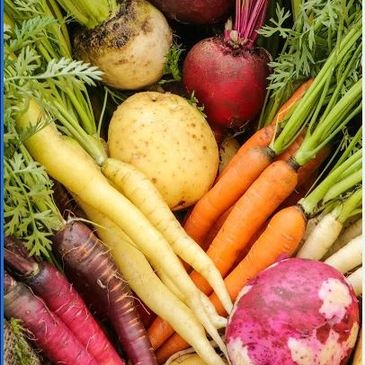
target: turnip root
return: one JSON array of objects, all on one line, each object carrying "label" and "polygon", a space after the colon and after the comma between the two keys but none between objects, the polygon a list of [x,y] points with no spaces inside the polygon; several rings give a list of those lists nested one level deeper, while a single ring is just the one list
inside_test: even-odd
[{"label": "turnip root", "polygon": [[77,35],[75,39],[75,45],[77,57],[98,67],[104,72],[103,79],[107,85],[121,89],[138,89],[153,84],[162,77],[167,54],[172,43],[172,34],[165,18],[159,11],[145,0],[128,0],[120,3],[114,10],[114,14],[95,27],[90,27]]},{"label": "turnip root", "polygon": [[176,210],[187,207],[195,203],[211,186],[216,176],[219,160],[217,143],[211,130],[204,117],[197,108],[191,105],[182,97],[170,93],[142,92],[133,95],[121,104],[115,112],[109,126],[108,137],[108,144],[111,157],[131,164],[136,167],[152,181],[170,208]]},{"label": "turnip root", "polygon": [[151,0],[151,2],[170,18],[185,23],[203,24],[210,23],[214,23],[220,20],[224,16],[225,16],[233,5],[233,0]]},{"label": "turnip root", "polygon": [[227,127],[239,127],[257,117],[263,105],[266,91],[267,79],[269,72],[268,63],[271,57],[266,50],[255,46],[257,35],[256,30],[260,28],[265,18],[267,4],[266,0],[255,1],[251,0],[244,1],[236,0],[236,17],[232,30],[232,23],[227,21],[225,36],[205,39],[196,44],[189,52],[184,62],[183,69],[183,82],[188,92],[192,92],[204,106],[204,110],[210,123]]},{"label": "turnip root", "polygon": [[292,365],[336,365],[345,364],[354,348],[359,328],[359,307],[354,291],[342,274],[324,263],[310,260],[293,258],[281,261],[271,266],[248,283],[242,290],[230,315],[226,333],[227,348],[232,365],[244,364],[255,365],[269,364]]}]

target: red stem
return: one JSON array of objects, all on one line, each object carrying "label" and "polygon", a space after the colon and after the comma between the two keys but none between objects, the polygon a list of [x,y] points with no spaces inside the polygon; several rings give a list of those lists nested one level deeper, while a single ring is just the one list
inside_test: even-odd
[{"label": "red stem", "polygon": [[238,36],[238,42],[248,48],[252,48],[255,44],[257,37],[258,37],[257,30],[261,28],[265,20],[268,3],[269,0],[236,0],[235,15],[235,21],[232,30],[225,31],[225,40],[235,40],[231,32],[234,31]]}]

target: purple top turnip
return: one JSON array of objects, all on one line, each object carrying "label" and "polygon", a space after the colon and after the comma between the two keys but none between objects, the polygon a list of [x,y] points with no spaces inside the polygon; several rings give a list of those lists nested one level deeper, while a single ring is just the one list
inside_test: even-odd
[{"label": "purple top turnip", "polygon": [[230,21],[227,22],[226,29],[224,36],[205,39],[196,44],[187,55],[183,68],[183,81],[188,93],[194,92],[197,98],[204,106],[204,111],[211,124],[227,127],[240,127],[258,116],[264,102],[269,71],[270,54],[264,49],[256,47],[257,31],[262,25],[266,14],[268,0],[255,1],[251,0],[244,1],[236,0],[236,16],[233,28]]},{"label": "purple top turnip", "polygon": [[244,287],[236,301],[234,309],[231,313],[226,331],[226,340],[228,352],[232,365],[244,364],[251,365],[275,364],[286,365],[342,365],[346,363],[355,344],[359,326],[359,309],[358,302],[352,288],[343,275],[333,268],[321,262],[303,259],[286,259],[269,267]]}]

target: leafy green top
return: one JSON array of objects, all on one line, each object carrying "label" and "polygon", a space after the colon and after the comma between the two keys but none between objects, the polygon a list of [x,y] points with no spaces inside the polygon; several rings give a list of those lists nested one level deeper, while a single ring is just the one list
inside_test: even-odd
[{"label": "leafy green top", "polygon": [[[30,254],[41,255],[50,260],[50,235],[63,224],[63,220],[52,198],[52,182],[42,167],[33,160],[23,144],[24,140],[48,123],[57,121],[59,129],[79,140],[87,150],[97,156],[99,148],[94,148],[96,139],[85,131],[79,123],[80,113],[87,113],[92,110],[84,107],[88,105],[86,85],[93,85],[100,76],[100,72],[94,68],[68,58],[62,58],[47,60],[41,51],[43,45],[47,45],[51,29],[55,24],[56,18],[38,16],[23,20],[12,22],[5,33],[4,51],[5,55],[4,73],[5,79],[5,163],[4,176],[5,198],[5,234],[14,236],[26,241]],[[15,129],[15,118],[27,105],[29,99],[34,99],[42,105],[47,115],[46,121],[20,134]],[[94,122],[90,114],[85,117]],[[50,51],[57,52],[53,47]]]},{"label": "leafy green top", "polygon": [[361,17],[361,2],[352,0],[303,0],[293,26],[289,29],[284,25],[290,17],[290,12],[285,10],[278,5],[276,11],[276,19],[270,19],[271,24],[262,27],[259,33],[267,38],[278,33],[285,41],[282,51],[278,57],[270,63],[273,71],[269,78],[269,93],[266,104],[261,113],[259,127],[271,122],[279,107],[302,81],[317,75],[322,66],[336,45],[346,32],[350,29],[356,18]]}]

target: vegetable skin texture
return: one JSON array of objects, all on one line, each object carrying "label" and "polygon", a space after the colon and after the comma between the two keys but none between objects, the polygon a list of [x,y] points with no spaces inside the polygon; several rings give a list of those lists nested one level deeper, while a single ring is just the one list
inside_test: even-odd
[{"label": "vegetable skin texture", "polygon": [[194,207],[192,211],[184,225],[186,231],[198,244],[203,244],[207,234],[221,214],[233,205],[260,175],[264,169],[271,164],[273,156],[267,148],[250,148],[245,154],[241,156],[239,163],[229,171],[221,176],[218,181],[198,202]]},{"label": "vegetable skin texture", "polygon": [[363,273],[362,266],[348,276],[347,278],[350,283],[352,286],[357,296],[363,295],[362,294],[362,287]]},{"label": "vegetable skin texture", "polygon": [[89,284],[93,289],[95,293],[104,303],[107,315],[118,336],[118,337],[132,364],[149,364],[151,365],[156,364],[156,360],[144,328],[139,318],[138,312],[134,306],[134,301],[130,290],[128,286],[118,274],[118,271],[108,252],[107,252],[102,244],[88,227],[80,222],[75,221],[66,224],[64,228],[56,233],[54,237],[54,242],[55,248],[62,258],[63,262],[74,270],[79,272],[81,278]]},{"label": "vegetable skin texture", "polygon": [[[242,175],[246,175],[246,169],[248,165],[247,159],[249,151],[254,148],[258,149],[268,147],[271,141],[275,137],[276,124],[284,120],[287,115],[290,111],[303,96],[313,82],[313,80],[309,79],[299,87],[285,103],[281,107],[271,124],[259,130],[248,139],[229,162],[223,172],[219,175],[216,183],[196,204],[184,225],[186,232],[199,244],[203,245],[206,236],[220,216],[235,203],[246,190],[249,185],[242,183]],[[225,200],[221,199],[223,192]]]},{"label": "vegetable skin texture", "polygon": [[98,67],[103,73],[103,80],[107,85],[120,89],[134,90],[154,84],[162,77],[167,54],[172,43],[172,33],[164,16],[154,6],[143,0],[135,0],[122,3],[114,16],[92,29],[86,29],[75,37],[75,50],[77,57]]},{"label": "vegetable skin texture", "polygon": [[298,252],[296,257],[302,258],[315,259],[320,260],[324,256],[326,252],[330,247],[339,235],[343,227],[342,223],[338,221],[337,216],[335,212],[331,212],[323,217],[318,224],[308,236],[306,240]]},{"label": "vegetable skin texture", "polygon": [[[34,267],[33,272],[20,272],[24,276],[27,283],[35,293],[46,303],[47,307],[59,317],[72,332],[80,342],[90,353],[100,365],[124,365],[124,362],[117,353],[101,328],[87,308],[84,302],[72,285],[67,280],[56,268],[46,262],[38,263],[34,263]],[[5,262],[19,272],[22,268],[29,267],[32,263],[6,248],[4,250]]]},{"label": "vegetable skin texture", "polygon": [[[134,247],[133,243],[123,231],[109,219],[99,212],[83,202],[79,201],[79,203],[86,212],[89,217],[97,224],[96,228],[100,237],[110,250],[119,269],[133,290],[143,301],[147,305],[158,315],[170,323],[176,331],[182,335],[209,365],[223,365],[222,359],[217,355],[207,339],[205,335],[203,326],[199,323],[189,308],[174,295],[171,292],[159,279],[142,253]],[[173,312],[170,308],[174,308]]]},{"label": "vegetable skin texture", "polygon": [[200,24],[216,23],[225,16],[232,7],[234,2],[233,0],[151,0],[151,2],[165,14],[169,18],[183,23]]},{"label": "vegetable skin texture", "polygon": [[336,252],[349,242],[354,238],[362,233],[362,219],[360,218],[353,223],[346,227],[344,229],[340,234],[336,241],[334,243],[330,248],[324,257],[325,260],[327,258]]},{"label": "vegetable skin texture", "polygon": [[110,123],[108,133],[108,145],[111,157],[133,165],[146,175],[155,185],[164,199],[172,210],[177,210],[185,208],[193,204],[207,192],[213,183],[217,173],[219,161],[218,147],[213,134],[204,117],[198,109],[188,103],[186,99],[174,94],[153,92],[141,92],[133,95],[123,102],[116,110]]},{"label": "vegetable skin texture", "polygon": [[264,102],[265,94],[269,72],[268,64],[269,60],[268,52],[261,48],[250,50],[231,47],[222,37],[215,37],[201,40],[191,49],[185,59],[183,67],[183,82],[188,92],[193,93],[204,107],[204,112],[207,116],[209,123],[229,127],[238,127],[254,119],[259,113]]},{"label": "vegetable skin texture", "polygon": [[[127,199],[111,186],[91,157],[75,142],[71,139],[62,137],[58,132],[54,124],[49,124],[24,141],[26,146],[34,159],[44,166],[48,174],[64,185],[76,196],[94,208],[99,210],[122,229],[148,258],[159,262],[160,270],[165,272],[184,295],[186,302],[215,341],[221,344],[222,351],[225,351],[225,347],[211,319],[212,315],[211,306],[209,312],[204,304],[208,300],[197,288],[187,274],[182,265],[163,236],[156,230],[140,211]],[[31,127],[42,118],[42,110],[36,102],[30,100],[28,109],[16,119],[17,127],[21,130]],[[68,172],[72,170],[72,175]]]},{"label": "vegetable skin texture", "polygon": [[163,235],[167,240],[177,255],[183,260],[203,275],[212,286],[217,293],[227,311],[230,312],[233,306],[220,274],[211,260],[196,242],[189,237],[179,223],[153,184],[146,176],[133,166],[114,159],[108,159],[102,167],[102,171],[107,178],[109,178],[116,188],[141,210],[150,221]]},{"label": "vegetable skin texture", "polygon": [[[305,232],[306,219],[302,211],[297,207],[291,207],[282,210],[271,219],[259,237],[255,241],[245,257],[238,264],[225,279],[225,283],[232,299],[235,300],[243,287],[253,278],[262,271],[274,263],[282,256],[291,256],[297,248]],[[188,344],[183,342],[180,336],[175,334],[160,347],[157,353],[158,362],[164,361],[174,353],[182,350],[188,347]],[[218,299],[215,294],[211,294],[210,299],[215,306],[218,312],[223,315],[225,312]],[[283,225],[290,227],[284,234],[282,231]]]},{"label": "vegetable skin texture", "polygon": [[98,365],[98,363],[86,349],[82,345],[65,324],[60,320],[58,316],[51,312],[40,298],[34,295],[29,288],[20,282],[16,282],[9,274],[5,273],[5,293],[4,298],[5,314],[7,318],[15,318],[21,320],[22,326],[30,331],[33,335],[34,340],[42,350],[47,358],[55,364],[73,365],[77,364],[82,365]]},{"label": "vegetable skin texture", "polygon": [[[277,161],[269,165],[253,183],[235,205],[215,238],[208,249],[207,254],[212,258],[223,277],[231,268],[235,261],[237,256],[247,245],[250,239],[260,227],[271,215],[275,210],[290,194],[294,189],[297,184],[297,171],[289,164],[283,161]],[[190,275],[198,287],[204,292],[210,294],[211,290],[205,280],[198,273],[194,272]]]},{"label": "vegetable skin texture", "polygon": [[288,365],[324,364],[338,365],[346,363],[355,344],[359,326],[359,313],[358,302],[352,289],[342,274],[326,264],[320,262],[295,258],[284,260],[273,265],[261,273],[243,288],[235,304],[235,308],[231,313],[226,331],[226,341],[232,365],[245,363],[255,365],[266,363]]},{"label": "vegetable skin texture", "polygon": [[325,260],[325,263],[335,268],[343,274],[355,268],[361,264],[362,260],[362,255],[363,237],[360,235],[349,242],[343,247],[331,256]]}]

